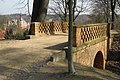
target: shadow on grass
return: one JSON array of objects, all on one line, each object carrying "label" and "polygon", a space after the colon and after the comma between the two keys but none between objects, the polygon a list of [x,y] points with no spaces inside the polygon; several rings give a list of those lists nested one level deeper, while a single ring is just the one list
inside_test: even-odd
[{"label": "shadow on grass", "polygon": [[[77,63],[75,63],[75,65],[76,71],[81,75],[79,76],[83,75],[81,76],[88,76],[93,77],[95,78],[91,79],[90,80],[108,80],[106,79],[111,80],[116,80],[120,79],[120,77],[119,76],[115,74],[110,72],[110,71],[103,70],[91,67],[81,65]],[[90,79],[88,78],[89,79],[82,79],[85,80],[89,80]],[[94,79],[97,78],[99,79]]]},{"label": "shadow on grass", "polygon": [[33,60],[33,57],[37,56],[31,52],[30,52],[26,54],[24,49],[20,48],[8,48],[0,50],[0,64],[3,65],[9,65],[11,68],[11,66],[14,67],[20,67],[24,65],[26,65],[26,63],[29,63],[32,58]]},{"label": "shadow on grass", "polygon": [[18,51],[23,51],[23,49],[21,48],[7,48],[0,50],[0,56],[3,56],[8,54],[17,52]]},{"label": "shadow on grass", "polygon": [[54,73],[50,72],[52,73],[48,72],[38,72],[40,71],[34,72],[27,72],[20,70],[22,71],[17,71],[17,73],[13,73],[15,74],[10,76],[6,79],[9,80],[102,80],[102,79],[92,76],[87,76],[79,75],[81,76],[75,75],[70,75],[66,73]]},{"label": "shadow on grass", "polygon": [[[13,73],[17,73],[18,71],[18,73],[23,72],[21,73],[28,74],[24,71],[19,69],[10,68],[5,66],[0,66],[0,75],[7,77],[13,75]],[[8,80],[7,78],[6,80]]]},{"label": "shadow on grass", "polygon": [[120,51],[109,51],[108,56],[107,54],[107,58],[108,62],[110,60],[116,61],[120,61]]},{"label": "shadow on grass", "polygon": [[56,50],[62,50],[63,48],[68,46],[68,42],[64,42],[64,43],[57,44],[52,46],[46,47],[45,48],[45,49]]},{"label": "shadow on grass", "polygon": [[[35,79],[31,79],[31,77],[33,77],[39,74],[38,73],[40,74],[41,72],[39,72],[41,67],[42,67],[47,64],[46,64],[49,60],[48,58],[44,59],[44,60],[37,61],[31,64],[31,65],[28,65],[19,69],[16,69],[15,70],[11,68],[8,68],[8,71],[10,71],[10,74],[5,76],[7,76],[7,79],[6,80],[35,80],[36,78]],[[6,72],[7,68],[6,68],[6,70],[3,70],[4,72]],[[2,70],[2,69],[1,70]],[[29,79],[30,78],[30,79]]]},{"label": "shadow on grass", "polygon": [[[73,75],[68,75],[70,74],[66,73],[67,71],[67,67],[65,66],[59,66],[62,64],[58,65],[59,64],[55,65],[53,64],[49,66],[41,64],[42,61],[39,62],[39,61],[27,67],[22,70],[18,70],[17,72],[14,72],[14,74],[8,77],[7,80],[115,80],[119,79],[113,76],[108,76],[111,74],[108,72],[103,72],[105,71],[102,72],[101,70],[89,67],[83,66],[82,66],[79,64],[75,64],[75,69],[76,67],[77,74]],[[46,67],[46,70],[44,70],[44,67]]]},{"label": "shadow on grass", "polygon": [[[63,73],[57,73],[53,74],[55,73],[41,72],[35,72],[37,73],[32,72],[27,74],[26,74],[21,73],[23,72],[19,73],[19,75],[14,76],[6,80],[103,80],[95,77],[89,76],[77,76],[71,75],[73,76],[67,75],[66,75]],[[21,75],[20,76],[20,74],[21,74]],[[112,80],[112,79],[111,78],[111,80]]]}]

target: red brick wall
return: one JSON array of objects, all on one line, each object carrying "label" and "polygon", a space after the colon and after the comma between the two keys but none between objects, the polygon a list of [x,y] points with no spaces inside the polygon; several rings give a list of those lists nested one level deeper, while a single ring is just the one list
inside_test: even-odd
[{"label": "red brick wall", "polygon": [[2,39],[6,39],[3,37],[5,36],[4,31],[0,31],[0,40]]}]

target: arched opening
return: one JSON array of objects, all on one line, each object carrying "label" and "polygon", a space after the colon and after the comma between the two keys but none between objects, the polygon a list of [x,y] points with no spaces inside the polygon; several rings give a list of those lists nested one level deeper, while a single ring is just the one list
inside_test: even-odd
[{"label": "arched opening", "polygon": [[103,65],[104,63],[103,59],[103,55],[101,51],[99,51],[96,55],[94,61],[94,67],[101,69],[103,69]]}]

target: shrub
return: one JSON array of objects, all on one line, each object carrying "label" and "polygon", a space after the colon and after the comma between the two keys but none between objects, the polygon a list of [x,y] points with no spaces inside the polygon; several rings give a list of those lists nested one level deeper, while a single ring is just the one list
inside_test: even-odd
[{"label": "shrub", "polygon": [[28,35],[28,29],[20,29],[22,28],[15,26],[17,25],[10,25],[6,30],[5,35],[5,39],[9,39],[22,40],[29,39],[30,37]]},{"label": "shrub", "polygon": [[14,39],[19,40],[23,40],[31,38],[28,36],[28,29],[24,29],[19,31],[14,35]]},{"label": "shrub", "polygon": [[13,37],[13,29],[11,28],[7,29],[6,28],[5,35],[5,39],[13,39],[14,35]]}]

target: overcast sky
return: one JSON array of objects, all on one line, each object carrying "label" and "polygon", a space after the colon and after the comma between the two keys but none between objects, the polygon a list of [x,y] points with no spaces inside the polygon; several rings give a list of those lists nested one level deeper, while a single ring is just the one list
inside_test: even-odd
[{"label": "overcast sky", "polygon": [[[23,3],[23,4],[20,4],[21,2],[25,0],[2,0],[0,1],[0,14],[4,15],[4,14],[14,14],[14,13],[27,13],[27,7],[26,8],[22,8],[22,7],[24,7],[25,4],[26,2]],[[30,0],[29,4],[30,3],[30,12],[32,13],[33,0]],[[26,1],[28,1],[26,0]],[[22,9],[21,8],[22,8]]]}]

